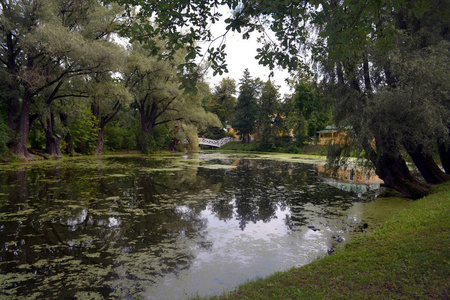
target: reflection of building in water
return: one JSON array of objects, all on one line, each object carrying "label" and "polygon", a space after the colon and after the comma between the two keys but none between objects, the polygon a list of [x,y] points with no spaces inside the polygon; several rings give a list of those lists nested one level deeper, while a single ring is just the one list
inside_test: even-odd
[{"label": "reflection of building in water", "polygon": [[379,184],[384,182],[375,174],[374,170],[355,166],[350,168],[335,168],[322,165],[316,165],[317,171],[319,177],[323,177],[335,179],[341,181],[363,184]]}]

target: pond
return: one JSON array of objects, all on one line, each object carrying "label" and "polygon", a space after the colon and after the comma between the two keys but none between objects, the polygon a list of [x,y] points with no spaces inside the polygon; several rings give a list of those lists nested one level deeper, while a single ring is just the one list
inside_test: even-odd
[{"label": "pond", "polygon": [[407,199],[388,200],[377,198],[378,184],[345,183],[324,177],[324,161],[291,155],[249,155],[202,152],[196,154],[132,155],[70,158],[57,161],[35,162],[21,166],[0,165],[0,298],[53,299],[185,299],[195,296],[217,295],[234,288],[245,281],[306,264],[333,251],[345,242],[374,228],[410,203]]}]

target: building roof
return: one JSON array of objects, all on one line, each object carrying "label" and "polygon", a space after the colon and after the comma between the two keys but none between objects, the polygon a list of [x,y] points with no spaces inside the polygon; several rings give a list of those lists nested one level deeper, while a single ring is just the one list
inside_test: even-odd
[{"label": "building roof", "polygon": [[328,125],[322,130],[316,132],[319,133],[332,133],[344,130],[350,130],[353,128],[350,126],[346,126],[342,128],[338,128],[337,126],[333,125]]}]

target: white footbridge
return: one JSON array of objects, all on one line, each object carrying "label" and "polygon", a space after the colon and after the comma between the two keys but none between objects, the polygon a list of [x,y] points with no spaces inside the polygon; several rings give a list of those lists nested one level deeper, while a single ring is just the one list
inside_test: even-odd
[{"label": "white footbridge", "polygon": [[224,145],[233,140],[235,140],[231,137],[227,137],[217,140],[209,139],[201,137],[199,137],[199,145],[203,145],[215,147],[220,147]]}]

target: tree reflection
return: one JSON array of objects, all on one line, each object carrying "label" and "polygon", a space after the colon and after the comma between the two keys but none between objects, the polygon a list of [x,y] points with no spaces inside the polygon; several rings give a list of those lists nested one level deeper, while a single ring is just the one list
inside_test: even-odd
[{"label": "tree reflection", "polygon": [[249,222],[255,223],[259,221],[268,222],[275,217],[277,208],[283,209],[287,206],[288,200],[284,186],[290,170],[289,165],[282,164],[274,169],[276,162],[241,159],[236,165],[236,169],[228,172],[219,194],[212,203],[211,209],[219,219],[224,221],[236,218],[239,222],[239,229],[244,230]]},{"label": "tree reflection", "polygon": [[[276,217],[276,210],[287,210],[285,224],[291,231],[308,224],[308,219],[305,215],[305,204],[323,205],[324,214],[330,213],[328,209],[338,207],[345,209],[351,206],[355,197],[349,196],[348,192],[331,187],[319,180],[317,168],[312,165],[298,164],[290,162],[280,162],[269,160],[257,160],[241,159],[236,164],[236,169],[228,171],[224,177],[221,188],[217,196],[211,203],[211,209],[217,218],[224,221],[234,218],[239,221],[239,228],[244,231],[248,223],[267,222]],[[199,171],[199,176],[214,178],[219,176],[211,176],[211,171],[205,172]]]}]

